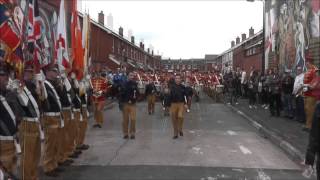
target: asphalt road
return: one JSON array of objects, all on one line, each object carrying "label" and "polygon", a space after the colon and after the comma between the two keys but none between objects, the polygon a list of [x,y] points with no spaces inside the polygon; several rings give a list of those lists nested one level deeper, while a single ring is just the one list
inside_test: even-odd
[{"label": "asphalt road", "polygon": [[[83,153],[72,166],[66,168],[66,172],[60,174],[60,177],[54,179],[84,180],[121,179],[126,180],[133,179],[137,180],[152,179],[176,179],[187,180],[191,179],[204,180],[230,179],[257,180],[292,179],[303,180],[300,167],[292,161],[277,147],[262,137],[247,121],[223,104],[215,104],[207,97],[203,97],[199,103],[194,102],[190,113],[185,114],[184,136],[176,140],[172,139],[173,132],[170,118],[164,116],[159,102],[156,107],[156,113],[148,116],[145,102],[138,103],[137,115],[137,132],[135,140],[122,140],[121,126],[122,116],[116,104],[111,104],[105,112],[105,121],[102,129],[92,129],[92,119],[87,134],[86,143],[92,147]],[[51,178],[43,177],[41,179],[51,180]]]}]

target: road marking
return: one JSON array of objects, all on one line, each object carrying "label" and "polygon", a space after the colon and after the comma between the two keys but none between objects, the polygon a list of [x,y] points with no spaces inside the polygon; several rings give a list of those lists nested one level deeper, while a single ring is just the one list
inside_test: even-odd
[{"label": "road marking", "polygon": [[235,171],[243,173],[244,171],[241,169],[232,169],[232,171]]},{"label": "road marking", "polygon": [[199,155],[203,155],[203,152],[202,152],[200,147],[193,147],[192,149],[194,153]]},{"label": "road marking", "polygon": [[231,136],[234,136],[239,135],[234,131],[228,130],[227,133],[228,134]]},{"label": "road marking", "polygon": [[271,177],[266,174],[266,173],[261,170],[258,170],[258,175],[257,179],[260,180],[271,180]]},{"label": "road marking", "polygon": [[246,155],[248,154],[252,154],[252,152],[247,148],[241,145],[239,147],[242,153]]}]

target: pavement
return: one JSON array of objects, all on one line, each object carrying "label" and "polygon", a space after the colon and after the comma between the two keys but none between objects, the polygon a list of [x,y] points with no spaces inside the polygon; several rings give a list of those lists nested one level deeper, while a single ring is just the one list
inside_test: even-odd
[{"label": "pavement", "polygon": [[105,111],[105,122],[101,129],[92,128],[93,121],[91,118],[85,142],[90,145],[90,149],[84,152],[75,162],[72,166],[66,168],[66,171],[57,178],[49,178],[42,175],[41,179],[49,180],[72,179],[78,180],[87,179],[93,180],[108,179],[132,179],[136,180],[153,179],[179,179],[187,180],[196,179],[200,180],[235,179],[252,179],[259,180],[290,179],[303,180],[301,167],[276,145],[261,135],[261,131],[254,126],[240,113],[233,108],[229,108],[222,104],[215,104],[209,97],[202,95],[199,103],[194,102],[190,113],[185,114],[184,136],[176,140],[172,139],[173,132],[170,118],[163,115],[160,104],[156,103],[156,113],[152,115],[147,115],[147,104],[143,102],[137,104],[137,131],[135,140],[122,140],[121,126],[122,116],[117,103],[109,104]]},{"label": "pavement", "polygon": [[291,159],[298,163],[300,163],[304,161],[305,156],[308,143],[309,133],[301,130],[303,124],[293,119],[289,119],[285,117],[279,116],[281,117],[276,117],[270,116],[269,110],[263,109],[259,104],[257,109],[250,109],[248,105],[248,99],[239,99],[239,104],[230,106],[232,109],[246,119],[255,127],[267,138],[272,142],[280,147],[285,153],[289,155]]}]

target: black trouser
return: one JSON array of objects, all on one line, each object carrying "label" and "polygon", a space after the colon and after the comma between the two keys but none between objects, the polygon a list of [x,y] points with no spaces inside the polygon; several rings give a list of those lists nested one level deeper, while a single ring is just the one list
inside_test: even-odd
[{"label": "black trouser", "polygon": [[278,92],[277,94],[271,94],[270,99],[270,111],[271,115],[275,115],[280,116],[281,102],[281,96]]},{"label": "black trouser", "polygon": [[255,105],[256,101],[256,92],[252,89],[249,88],[248,91],[249,101],[249,105]]},{"label": "black trouser", "polygon": [[261,104],[268,104],[268,94],[267,90],[263,89],[261,93]]},{"label": "black trouser", "polygon": [[317,155],[317,161],[316,165],[317,175],[317,180],[320,180],[320,152],[318,152]]},{"label": "black trouser", "polygon": [[301,96],[299,96],[295,98],[296,104],[295,114],[296,116],[296,120],[300,122],[304,122],[306,121],[305,117],[304,102],[304,98]]}]

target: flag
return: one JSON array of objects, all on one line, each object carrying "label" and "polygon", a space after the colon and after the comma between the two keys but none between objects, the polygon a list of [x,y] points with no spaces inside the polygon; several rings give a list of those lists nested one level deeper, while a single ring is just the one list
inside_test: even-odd
[{"label": "flag", "polygon": [[29,0],[28,19],[28,50],[32,56],[31,62],[35,65],[36,72],[40,73],[40,69],[43,64],[42,63],[41,54],[40,56],[41,48],[41,44],[40,46],[39,41],[41,38],[41,20],[39,12],[38,1],[39,0]]},{"label": "flag", "polygon": [[14,24],[11,19],[10,17],[11,15],[9,11],[6,7],[4,3],[0,3],[0,41],[1,41],[9,47],[11,51],[14,51],[19,45],[21,41],[20,40],[19,34],[18,32],[14,30]]},{"label": "flag", "polygon": [[85,14],[84,18],[83,19],[83,38],[82,36],[83,41],[82,43],[84,50],[84,74],[88,74],[88,68],[90,65],[89,54],[90,46],[89,42],[90,42],[89,36],[90,32],[90,18],[88,14]]},{"label": "flag", "polygon": [[69,69],[70,67],[70,63],[69,58],[67,41],[66,24],[65,10],[64,3],[65,5],[64,0],[61,0],[57,27],[56,41],[57,59],[57,63],[61,69]]},{"label": "flag", "polygon": [[77,0],[72,0],[72,12],[71,29],[71,33],[72,53],[72,69],[76,74],[78,80],[81,80],[84,74],[84,51],[82,43],[82,34],[80,26],[80,23],[77,10]]}]

